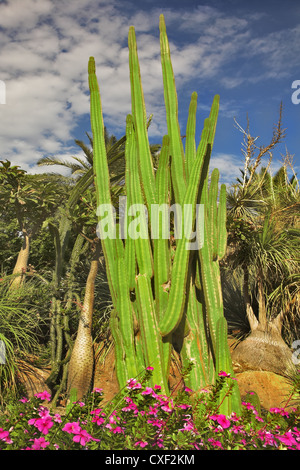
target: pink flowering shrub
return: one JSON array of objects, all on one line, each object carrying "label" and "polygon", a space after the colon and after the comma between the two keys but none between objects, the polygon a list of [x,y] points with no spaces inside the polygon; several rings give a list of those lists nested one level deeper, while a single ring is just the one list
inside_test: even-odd
[{"label": "pink flowering shrub", "polygon": [[106,406],[102,405],[103,398],[102,389],[96,389],[82,401],[73,404],[64,415],[53,412],[48,405],[51,398],[48,392],[40,393],[29,400],[25,397],[7,407],[4,411],[0,412],[0,449],[13,450],[69,450],[73,449],[108,450],[235,450],[243,449],[272,450],[288,449],[300,451],[300,417],[298,407],[288,412],[286,408],[272,408],[262,416],[250,400],[242,403],[243,411],[241,417],[233,413],[229,416],[219,413],[216,399],[218,394],[227,381],[231,381],[230,375],[224,372],[220,372],[216,385],[209,390],[203,390],[196,397],[188,387],[178,393],[176,397],[163,395],[159,386],[149,387],[149,377],[152,372],[149,367],[141,380],[129,378],[126,386],[115,399]]}]

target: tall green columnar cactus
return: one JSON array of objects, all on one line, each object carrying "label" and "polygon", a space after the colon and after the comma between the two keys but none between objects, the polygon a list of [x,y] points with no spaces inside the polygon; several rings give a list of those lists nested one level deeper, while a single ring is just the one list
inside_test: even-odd
[{"label": "tall green columnar cactus", "polygon": [[224,389],[222,389],[219,399],[219,406],[218,410],[220,414],[230,415],[233,411],[239,415],[241,412],[241,400],[240,393],[237,382],[233,380],[234,378],[230,353],[227,338],[227,322],[224,317],[220,317],[217,323],[217,328],[216,332],[218,341],[217,340],[216,361],[216,370],[219,372],[224,371],[228,374],[230,374],[230,380],[227,381]]},{"label": "tall green columnar cactus", "polygon": [[[226,341],[219,268],[219,262],[226,252],[226,189],[223,184],[219,193],[219,170],[213,170],[209,186],[209,165],[216,129],[219,106],[219,95],[214,96],[209,117],[204,120],[201,136],[197,145],[195,140],[197,100],[197,92],[192,93],[186,130],[186,145],[184,150],[179,124],[177,95],[164,17],[160,15],[160,30],[161,59],[168,134],[164,136],[158,164],[155,170],[148,140],[146,111],[134,28],[130,27],[128,39],[129,51],[129,68],[132,110],[126,121],[125,177],[126,203],[123,228],[116,220],[111,205],[107,160],[104,142],[104,129],[100,94],[95,72],[95,60],[91,57],[89,63],[89,81],[91,97],[91,122],[94,141],[94,168],[99,220],[99,229],[114,308],[111,318],[111,329],[115,344],[116,371],[120,387],[125,386],[128,379],[136,376],[147,367],[152,366],[154,370],[151,384],[159,384],[165,394],[169,392],[169,373],[172,348],[180,352],[183,366],[188,366],[192,362],[194,366],[186,380],[187,385],[196,391],[213,382],[220,366],[230,368],[231,361]],[[234,409],[234,400],[226,399],[226,410]],[[169,217],[174,211],[176,217]]]}]

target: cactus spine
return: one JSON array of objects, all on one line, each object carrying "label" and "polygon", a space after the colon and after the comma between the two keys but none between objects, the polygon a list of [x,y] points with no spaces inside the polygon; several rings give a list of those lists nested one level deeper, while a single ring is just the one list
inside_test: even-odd
[{"label": "cactus spine", "polygon": [[[179,126],[177,94],[164,18],[161,14],[159,23],[161,56],[168,135],[164,136],[158,166],[155,172],[148,139],[146,114],[134,27],[130,27],[128,36],[131,95],[132,110],[126,121],[126,162],[125,185],[127,199],[125,237],[103,237],[102,243],[114,308],[111,318],[111,329],[115,344],[116,369],[120,387],[124,386],[127,379],[138,374],[147,366],[154,367],[152,383],[160,384],[164,393],[168,393],[169,368],[172,346],[180,352],[183,365],[188,365],[191,361],[195,364],[186,382],[195,391],[212,382],[221,366],[232,367],[226,340],[220,280],[219,263],[226,251],[226,188],[222,185],[218,202],[219,170],[213,170],[209,186],[209,164],[216,129],[219,106],[219,95],[214,97],[209,117],[205,119],[200,140],[197,147],[195,141],[197,93],[192,93],[186,130],[186,146],[184,150]],[[98,205],[110,204],[109,179],[104,142],[104,130],[99,89],[95,73],[95,59],[89,58],[89,80],[91,96],[91,121],[94,140],[94,170]],[[167,236],[164,223],[169,220],[169,211],[174,204],[182,209],[181,224],[175,238]],[[131,229],[138,224],[131,210],[133,205],[140,207],[139,222],[139,236],[132,237]],[[192,236],[195,232],[203,244],[197,249],[191,249]],[[228,399],[227,410],[238,407],[238,400]],[[197,206],[200,202],[204,207],[203,216],[200,221],[197,216]],[[111,216],[111,233],[118,233],[119,226]],[[143,207],[147,207],[148,219],[144,216]]]}]

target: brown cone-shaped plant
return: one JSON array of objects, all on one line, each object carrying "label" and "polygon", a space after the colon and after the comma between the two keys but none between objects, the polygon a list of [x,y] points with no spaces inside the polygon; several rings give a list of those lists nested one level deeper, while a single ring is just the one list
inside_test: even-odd
[{"label": "brown cone-shaped plant", "polygon": [[86,284],[86,289],[84,299],[79,318],[79,324],[76,338],[72,352],[68,370],[68,377],[67,386],[69,395],[72,389],[77,389],[77,398],[80,399],[88,392],[91,384],[93,373],[94,356],[92,332],[92,323],[94,303],[95,286],[95,282],[98,271],[100,251],[100,243],[98,242],[95,247]]}]

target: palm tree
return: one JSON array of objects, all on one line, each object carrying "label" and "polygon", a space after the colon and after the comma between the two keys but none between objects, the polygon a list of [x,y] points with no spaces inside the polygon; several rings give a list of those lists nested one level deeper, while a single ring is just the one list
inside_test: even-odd
[{"label": "palm tree", "polygon": [[[65,160],[52,156],[43,157],[37,162],[38,166],[48,165],[47,166],[59,165],[70,169],[72,177],[79,178],[88,172],[91,172],[93,165],[93,140],[91,135],[86,132],[90,146],[89,148],[82,140],[75,140],[75,143],[84,151],[84,158],[72,156],[72,160]],[[118,139],[112,134],[110,135],[107,130],[106,126],[104,126],[104,136],[107,155],[107,159],[111,176],[112,177],[111,181],[118,181],[124,176],[125,168],[125,147],[126,137],[125,135]],[[151,153],[154,159],[161,146],[158,144],[151,144],[150,147]],[[152,115],[148,120],[147,127],[151,125]]]},{"label": "palm tree", "polygon": [[[89,141],[90,147],[80,140],[76,139],[75,142],[84,152],[84,158],[72,156],[72,160],[65,160],[52,156],[43,157],[37,162],[38,166],[48,166],[59,165],[70,169],[72,176],[76,178],[81,177],[91,169],[93,165],[93,140],[89,133],[85,132]],[[125,144],[126,136],[122,136],[118,141],[114,135],[109,135],[109,134],[105,126],[105,141],[108,160],[111,168],[111,174],[115,176],[116,172],[123,173],[125,166]]]}]

